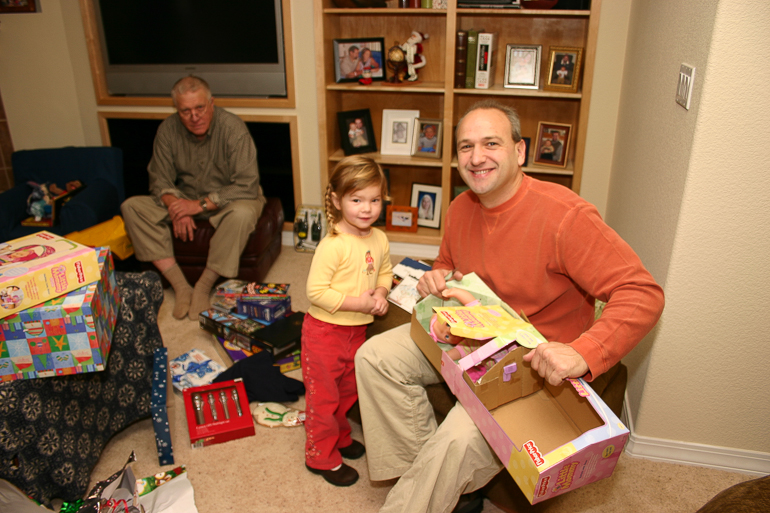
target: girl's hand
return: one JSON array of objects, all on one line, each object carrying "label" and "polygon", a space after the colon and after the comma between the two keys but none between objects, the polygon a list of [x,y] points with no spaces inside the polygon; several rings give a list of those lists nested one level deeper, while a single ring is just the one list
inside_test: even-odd
[{"label": "girl's hand", "polygon": [[384,288],[379,288],[374,291],[372,298],[373,297],[375,301],[375,305],[371,312],[372,315],[376,315],[381,316],[386,314],[388,310],[389,304],[387,300],[387,294]]}]

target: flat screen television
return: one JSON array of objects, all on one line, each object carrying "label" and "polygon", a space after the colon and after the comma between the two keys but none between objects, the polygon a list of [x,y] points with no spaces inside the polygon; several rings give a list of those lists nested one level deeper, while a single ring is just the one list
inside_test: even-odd
[{"label": "flat screen television", "polygon": [[143,96],[167,96],[175,82],[181,77],[192,74],[207,80],[215,96],[282,97],[287,96],[281,0],[232,0],[222,1],[200,0],[93,0],[102,48],[107,86],[111,95]]}]

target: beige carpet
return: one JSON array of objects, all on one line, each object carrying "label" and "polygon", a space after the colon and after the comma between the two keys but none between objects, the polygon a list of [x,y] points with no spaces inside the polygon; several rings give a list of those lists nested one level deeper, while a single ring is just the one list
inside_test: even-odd
[{"label": "beige carpet", "polygon": [[[181,394],[175,392],[170,413],[175,465],[186,465],[199,513],[288,512],[314,512],[333,511],[367,513],[378,511],[393,483],[369,481],[365,457],[349,463],[356,468],[361,476],[359,482],[348,488],[336,488],[304,468],[304,428],[268,428],[256,425],[256,436],[198,449],[191,449]],[[534,507],[525,505],[516,511],[561,512],[694,512],[719,492],[732,485],[753,478],[751,476],[702,468],[662,463],[630,457],[623,454],[612,477],[565,494]],[[145,477],[173,467],[159,467],[152,425],[149,419],[137,423],[115,436],[106,447],[92,474],[92,483],[105,478],[122,467],[133,450],[139,459],[132,467],[137,477]],[[160,329],[171,359],[195,347],[220,362],[211,334],[200,329],[196,322],[175,320],[171,315],[174,293],[168,290],[159,317]],[[309,304],[305,294],[305,282],[312,255],[296,252],[290,247],[285,248],[265,280],[291,283],[292,307],[298,311],[306,311]],[[485,499],[484,513],[498,513],[503,511]],[[354,425],[353,438],[362,439],[360,426]],[[289,406],[304,409],[304,398]],[[301,380],[301,370],[289,374]]]}]

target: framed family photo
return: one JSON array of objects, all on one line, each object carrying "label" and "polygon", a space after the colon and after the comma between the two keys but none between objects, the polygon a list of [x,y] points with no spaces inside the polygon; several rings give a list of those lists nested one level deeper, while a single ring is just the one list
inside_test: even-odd
[{"label": "framed family photo", "polygon": [[565,92],[578,92],[583,50],[582,48],[570,47],[549,47],[550,54],[548,72],[545,88]]},{"label": "framed family photo", "polygon": [[340,139],[342,148],[345,155],[350,155],[377,151],[377,147],[369,109],[361,109],[361,110],[337,112],[340,134]]},{"label": "framed family photo", "polygon": [[506,50],[506,60],[504,82],[504,88],[538,89],[539,85],[542,45],[524,45],[508,44]]},{"label": "framed family photo", "polygon": [[417,219],[417,208],[408,206],[401,206],[387,205],[387,212],[386,229],[390,231],[416,232],[418,228]]},{"label": "framed family photo", "polygon": [[440,225],[442,194],[441,196],[442,187],[433,185],[414,183],[412,185],[411,206],[417,208],[417,225],[434,228],[438,228]]},{"label": "framed family photo", "polygon": [[442,130],[443,122],[438,119],[416,118],[414,125],[411,156],[441,159],[442,147]]},{"label": "framed family photo", "polygon": [[335,79],[336,83],[345,82],[355,82],[362,78],[370,78],[374,81],[383,81],[386,77],[383,57],[384,45],[384,38],[360,38],[356,39],[337,39],[333,40],[334,50]]},{"label": "framed family photo", "polygon": [[538,136],[536,142],[534,161],[538,164],[557,167],[566,167],[567,159],[571,136],[572,125],[566,124],[546,122],[539,122],[538,127]]},{"label": "framed family photo", "polygon": [[415,119],[420,117],[420,110],[407,110],[383,109],[383,114],[380,151],[382,155],[410,155],[412,146]]}]

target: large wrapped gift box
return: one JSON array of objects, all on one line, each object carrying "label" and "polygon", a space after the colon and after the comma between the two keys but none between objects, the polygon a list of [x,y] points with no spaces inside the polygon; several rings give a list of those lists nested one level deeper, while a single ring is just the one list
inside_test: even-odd
[{"label": "large wrapped gift box", "polygon": [[[495,338],[458,362],[454,362],[444,351],[452,346],[438,345],[429,334],[430,321],[436,307],[460,305],[455,301],[444,301],[433,296],[429,296],[416,304],[412,316],[411,336],[432,364],[440,373],[529,501],[533,504],[610,476],[627,441],[629,432],[619,419],[583,379],[568,380],[556,387],[544,382],[522,358],[537,342],[532,337],[544,340],[532,325],[519,332],[521,346],[509,352],[483,376],[475,381],[468,376],[467,369],[487,356],[507,346],[512,341]],[[522,320],[509,305],[504,304],[475,274],[468,274],[459,282],[449,282],[447,286],[456,286],[470,291],[485,306],[498,305],[515,319]]]},{"label": "large wrapped gift box", "polygon": [[37,233],[6,242],[0,243],[0,320],[11,315],[99,280],[101,274],[96,253],[93,248],[87,247],[48,232],[42,231]]},{"label": "large wrapped gift box", "polygon": [[120,296],[115,278],[112,258],[109,248],[88,249],[97,258],[99,274],[98,281],[0,320],[0,381],[8,381],[101,371],[105,369],[120,304]]}]

